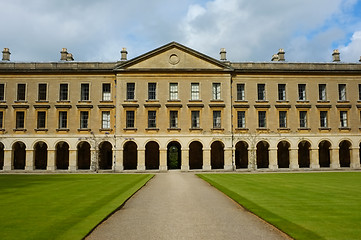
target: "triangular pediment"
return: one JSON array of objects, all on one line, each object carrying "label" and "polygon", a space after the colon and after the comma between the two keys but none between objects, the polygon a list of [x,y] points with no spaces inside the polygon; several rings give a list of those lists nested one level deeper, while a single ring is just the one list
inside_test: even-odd
[{"label": "triangular pediment", "polygon": [[180,44],[175,42],[173,42],[168,44],[147,53],[128,61],[122,62],[117,66],[115,70],[183,70],[211,70],[220,71],[229,70],[230,68],[227,64],[191,49]]}]

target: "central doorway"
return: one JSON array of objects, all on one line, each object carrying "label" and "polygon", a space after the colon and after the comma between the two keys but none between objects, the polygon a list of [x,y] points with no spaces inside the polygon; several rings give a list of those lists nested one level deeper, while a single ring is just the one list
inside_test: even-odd
[{"label": "central doorway", "polygon": [[170,142],[167,147],[167,163],[168,169],[180,169],[181,167],[181,146],[178,142],[172,141],[174,142]]}]

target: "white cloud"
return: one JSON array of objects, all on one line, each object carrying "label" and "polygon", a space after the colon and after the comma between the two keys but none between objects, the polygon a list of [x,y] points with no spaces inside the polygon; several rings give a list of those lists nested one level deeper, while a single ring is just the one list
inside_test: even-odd
[{"label": "white cloud", "polygon": [[361,59],[361,30],[354,32],[354,33],[351,38],[351,42],[345,46],[340,46],[340,48],[341,60],[347,62],[355,62]]}]

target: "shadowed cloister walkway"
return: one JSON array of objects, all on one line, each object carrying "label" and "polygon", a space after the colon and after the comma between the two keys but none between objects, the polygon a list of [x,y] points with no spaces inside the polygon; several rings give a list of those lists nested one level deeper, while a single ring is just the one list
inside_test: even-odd
[{"label": "shadowed cloister walkway", "polygon": [[174,239],[248,239],[252,240],[261,239],[289,239],[287,236],[280,232],[272,226],[264,222],[245,210],[226,196],[192,173],[185,173],[174,171],[157,174],[118,211],[103,223],[96,228],[87,238],[88,239],[163,239],[169,240]]}]

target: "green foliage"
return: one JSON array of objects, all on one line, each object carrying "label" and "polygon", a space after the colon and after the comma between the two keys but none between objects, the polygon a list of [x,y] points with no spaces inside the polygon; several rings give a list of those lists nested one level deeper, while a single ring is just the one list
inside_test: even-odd
[{"label": "green foliage", "polygon": [[327,173],[286,173],[264,174],[199,174],[198,176],[207,181],[239,203],[247,209],[269,222],[296,239],[361,239],[361,172],[329,172]]},{"label": "green foliage", "polygon": [[153,176],[148,174],[141,175],[121,174],[83,174],[79,175],[69,174],[63,175],[0,175],[0,239],[38,239],[81,239],[100,222],[120,206]]}]

